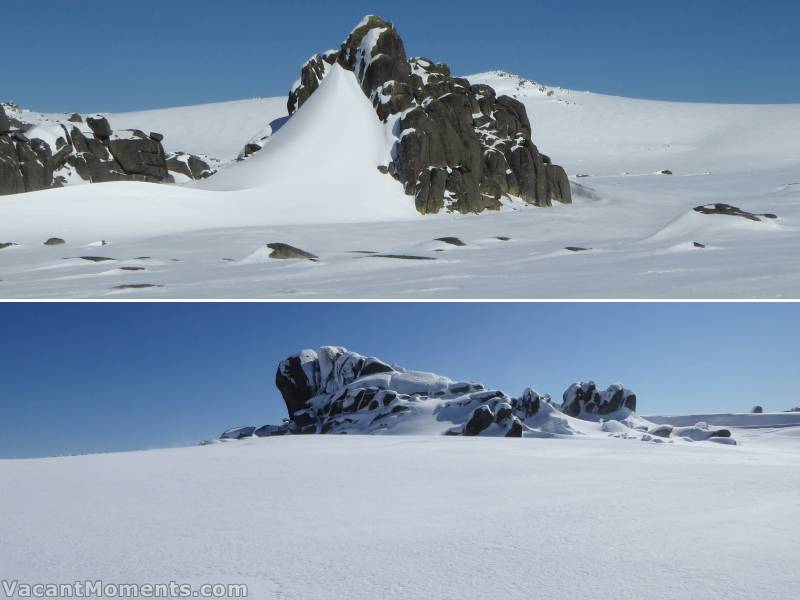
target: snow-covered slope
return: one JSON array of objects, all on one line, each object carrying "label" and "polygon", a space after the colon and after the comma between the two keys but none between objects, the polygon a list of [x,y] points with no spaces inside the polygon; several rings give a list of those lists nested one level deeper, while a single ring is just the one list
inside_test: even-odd
[{"label": "snow-covered slope", "polygon": [[209,156],[227,162],[234,160],[242,150],[245,142],[263,128],[265,124],[286,115],[286,98],[260,98],[256,99],[128,113],[113,113],[109,115],[110,121],[120,128],[136,128],[159,132],[165,135],[164,146],[169,151],[181,151]]},{"label": "snow-covered slope", "polygon": [[526,106],[538,143],[566,166],[569,174],[617,176],[624,172],[634,175],[649,175],[667,168],[679,176],[730,173],[755,172],[769,169],[800,168],[800,105],[736,105],[650,101],[576,91],[547,86],[500,71],[466,76],[471,82],[488,84],[501,93],[518,99]]},{"label": "snow-covered slope", "polygon": [[[372,152],[344,133],[341,124],[357,118],[364,103],[346,95],[347,85],[328,95],[348,106],[325,110],[305,106],[289,123],[309,112],[302,120],[314,128],[284,125],[267,144],[282,148],[268,160],[253,156],[207,182],[227,189],[258,184],[249,190],[214,192],[195,188],[110,184],[88,188],[55,190],[0,199],[0,243],[19,243],[0,251],[0,297],[103,297],[109,295],[161,297],[446,297],[749,297],[767,298],[800,297],[800,132],[800,106],[736,106],[651,102],[543,87],[493,72],[475,77],[519,98],[527,107],[539,148],[565,166],[573,181],[574,205],[540,209],[510,203],[504,211],[473,216],[415,216],[412,197],[405,197],[392,179],[364,166]],[[274,101],[249,101],[231,105],[231,110],[242,114],[241,127],[221,127],[219,135],[207,140],[202,126],[192,130],[194,108],[159,111],[162,122],[153,124],[190,151],[215,155],[212,143],[225,142],[229,156],[284,111],[282,98]],[[319,263],[245,260],[268,242],[286,242],[318,255]],[[122,272],[102,264],[62,260],[87,253],[87,243],[110,241],[103,254],[127,266],[134,257],[152,257],[146,271]],[[733,216],[697,214],[693,207],[720,202],[779,217],[755,222]],[[315,149],[287,139],[285,131],[301,130],[329,153],[311,168],[302,158]],[[164,287],[118,291],[116,286],[143,282]],[[45,248],[41,242],[54,236],[66,239],[65,247]],[[443,237],[458,237],[464,247],[435,241]],[[366,254],[421,257],[426,260],[380,258]],[[218,122],[238,122],[234,114]],[[247,184],[234,181],[238,171]],[[674,176],[654,174],[669,169]],[[363,120],[358,131],[370,129]]]},{"label": "snow-covered slope", "polygon": [[314,211],[324,210],[335,220],[337,214],[365,215],[378,209],[387,215],[399,218],[414,216],[415,211],[394,180],[380,173],[377,167],[390,161],[391,143],[371,104],[361,90],[353,74],[335,65],[314,96],[278,131],[271,137],[259,153],[245,161],[231,163],[210,179],[195,183],[196,187],[220,191],[246,190],[253,188],[263,189],[266,196],[307,197],[318,199]]},{"label": "snow-covered slope", "polygon": [[25,582],[69,582],[99,579],[109,582],[247,583],[251,599],[389,598],[459,600],[495,598],[524,598],[616,600],[722,598],[792,598],[800,583],[797,569],[800,508],[798,503],[800,436],[779,445],[768,440],[737,447],[668,445],[583,436],[565,440],[373,436],[291,436],[183,449],[33,460],[0,460],[0,480],[8,482],[0,498],[0,577]]}]

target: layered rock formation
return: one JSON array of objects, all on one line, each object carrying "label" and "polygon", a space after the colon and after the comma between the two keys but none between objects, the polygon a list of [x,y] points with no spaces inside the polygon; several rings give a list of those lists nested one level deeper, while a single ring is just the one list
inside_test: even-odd
[{"label": "layered rock formation", "polygon": [[59,187],[78,180],[92,183],[115,181],[142,181],[156,183],[170,183],[174,181],[171,171],[193,179],[206,177],[213,172],[209,164],[198,157],[181,153],[167,156],[162,145],[163,136],[157,133],[146,134],[137,129],[114,131],[106,117],[87,118],[85,124],[79,115],[73,115],[66,122],[48,126],[37,126],[10,119],[0,104],[0,195],[37,191]]},{"label": "layered rock formation", "polygon": [[[417,210],[424,214],[445,210],[468,213],[501,208],[501,198],[510,195],[539,206],[549,206],[554,202],[571,203],[570,185],[565,171],[539,152],[532,140],[531,126],[524,105],[509,96],[498,96],[488,85],[471,85],[467,79],[452,77],[449,66],[422,58],[407,58],[404,44],[393,24],[371,15],[354,29],[338,50],[315,55],[303,66],[300,78],[289,94],[288,109],[291,115],[314,93],[332,65],[336,63],[353,72],[363,91],[372,102],[379,117],[395,137],[392,160],[379,168],[399,180],[407,194],[415,197]],[[256,151],[268,136],[250,142],[243,156]]]}]

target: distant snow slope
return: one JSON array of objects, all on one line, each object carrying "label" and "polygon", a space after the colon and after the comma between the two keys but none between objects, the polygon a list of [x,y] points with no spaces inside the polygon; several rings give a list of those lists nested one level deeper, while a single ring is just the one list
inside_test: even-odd
[{"label": "distant snow slope", "polygon": [[[390,176],[378,176],[379,144],[366,120],[365,99],[342,81],[328,87],[332,106],[303,107],[267,144],[272,147],[204,182],[223,191],[133,184],[106,184],[0,198],[0,243],[20,244],[0,251],[0,297],[304,297],[442,297],[446,298],[569,297],[682,297],[800,298],[800,120],[800,105],[709,105],[635,100],[546,87],[500,73],[474,75],[471,81],[491,83],[499,92],[515,95],[528,107],[537,146],[569,171],[574,187],[575,204],[539,210],[509,201],[503,212],[476,216],[441,215],[417,218],[412,200]],[[124,124],[162,130],[178,149],[232,158],[249,139],[285,111],[283,98],[122,115]],[[286,242],[320,256],[319,263],[246,260],[269,242]],[[103,252],[121,267],[140,255],[152,258],[145,271],[124,272],[104,264],[62,260],[86,254],[87,244],[101,240],[112,242]],[[758,223],[738,217],[694,214],[693,207],[722,202],[753,212],[776,214],[779,218]],[[40,244],[54,235],[68,240],[65,247],[45,248]],[[118,284],[153,283],[160,288],[115,290]],[[363,253],[422,257],[429,260],[366,257]],[[434,240],[458,236],[466,245],[458,247]]]},{"label": "distant snow slope", "polygon": [[467,76],[471,82],[491,85],[497,92],[517,98],[525,105],[532,123],[534,140],[544,151],[560,161],[571,175],[582,174],[613,176],[625,172],[648,175],[667,168],[679,175],[753,172],[790,167],[800,170],[800,105],[736,105],[650,101],[576,91],[547,86],[503,72],[497,71]]},{"label": "distant snow slope", "polygon": [[115,128],[136,128],[165,134],[164,144],[166,151],[180,151],[211,156],[225,162],[233,160],[239,155],[248,139],[263,129],[265,124],[286,115],[287,111],[285,98],[262,98],[194,106],[127,113],[112,113],[107,116]]},{"label": "distant snow slope", "polygon": [[799,468],[800,437],[739,446],[658,445],[592,436],[558,440],[430,437],[292,436],[194,448],[36,460],[0,460],[0,480],[7,483],[0,499],[0,578],[31,582],[64,582],[100,578],[106,582],[247,583],[251,599],[365,599],[386,598],[460,600],[496,598],[525,598],[614,600],[724,598],[731,599],[792,598],[800,585],[797,541],[800,536]]}]

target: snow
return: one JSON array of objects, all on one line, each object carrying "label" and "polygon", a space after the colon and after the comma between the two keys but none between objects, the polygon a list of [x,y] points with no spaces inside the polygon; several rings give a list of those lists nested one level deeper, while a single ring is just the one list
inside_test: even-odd
[{"label": "snow", "polygon": [[161,133],[165,136],[163,144],[167,152],[179,151],[210,156],[225,162],[233,160],[239,155],[247,141],[264,129],[264,125],[287,115],[286,98],[265,98],[259,99],[218,103],[188,107],[126,113],[114,113],[107,115],[113,128],[133,128]]},{"label": "snow", "polygon": [[800,522],[798,453],[800,438],[784,429],[780,441],[772,434],[753,431],[753,442],[734,447],[705,444],[651,444],[599,435],[554,439],[509,439],[400,436],[299,436],[246,440],[193,448],[30,460],[0,460],[0,479],[9,484],[0,497],[0,526],[2,576],[29,582],[63,582],[100,578],[106,582],[247,583],[253,598],[431,598],[467,600],[488,598],[611,599],[723,597],[734,599],[791,598],[800,584],[797,565]]},{"label": "snow", "polygon": [[[0,241],[21,244],[0,252],[0,297],[264,297],[283,298],[564,298],[791,298],[800,295],[800,141],[800,105],[717,105],[645,101],[551,88],[495,72],[470,77],[473,83],[490,83],[500,93],[514,94],[527,106],[537,147],[567,169],[574,183],[575,204],[538,210],[509,200],[498,214],[418,216],[398,183],[375,168],[387,164],[392,132],[381,130],[351,74],[325,78],[323,87],[251,159],[230,165],[210,179],[190,187],[125,184],[105,184],[0,198]],[[285,115],[285,98],[196,107],[110,116],[112,125],[164,132],[168,149],[197,152],[230,160],[267,124]],[[164,288],[115,292],[108,283],[126,283],[133,275],[99,278],[96,264],[62,264],[62,258],[77,255],[85,244],[100,238],[114,241],[107,251],[120,260],[149,255],[162,264],[138,276]],[[319,263],[243,260],[268,242],[286,242],[320,256]],[[776,213],[779,219],[754,222],[731,216],[695,214],[694,207],[721,201],[755,213]],[[421,255],[437,260],[417,261],[366,257],[352,251],[369,251],[385,255]],[[432,248],[425,245],[442,236],[460,237],[467,247]],[[68,245],[55,250],[40,245],[52,235],[67,239]],[[322,92],[337,102],[322,107]],[[568,246],[587,248],[587,252],[566,252]],[[673,176],[654,174],[668,168]]]}]

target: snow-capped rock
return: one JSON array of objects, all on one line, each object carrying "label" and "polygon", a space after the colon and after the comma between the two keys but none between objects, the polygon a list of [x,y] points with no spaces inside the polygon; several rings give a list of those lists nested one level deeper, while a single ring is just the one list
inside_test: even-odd
[{"label": "snow-capped rock", "polygon": [[[408,370],[373,357],[367,357],[340,347],[329,346],[313,350],[305,350],[282,361],[276,371],[276,385],[285,401],[289,418],[280,426],[266,426],[249,434],[264,437],[272,435],[324,433],[394,433],[507,437],[572,435],[578,432],[565,414],[552,404],[550,395],[541,395],[529,387],[518,397],[513,397],[500,390],[491,390],[478,383],[452,380],[436,374]],[[225,433],[226,438],[241,431],[238,427]]]},{"label": "snow-capped rock", "polygon": [[[524,105],[510,96],[498,96],[489,85],[471,85],[467,79],[452,77],[448,66],[419,57],[408,60],[403,42],[392,23],[375,16],[367,16],[350,34],[338,50],[315,55],[302,67],[301,76],[289,93],[288,110],[291,115],[303,105],[337,64],[352,72],[395,142],[386,171],[400,181],[406,194],[415,196],[417,210],[422,213],[436,213],[443,209],[465,213],[501,208],[501,198],[510,195],[539,206],[549,206],[554,201],[571,203],[571,189],[565,172],[538,151],[531,138],[531,127]],[[262,142],[255,140],[248,144],[243,155],[251,154]]]},{"label": "snow-capped rock", "polygon": [[580,382],[573,384],[564,392],[561,410],[568,415],[581,418],[592,418],[596,416],[625,416],[636,411],[636,395],[621,384],[613,384],[604,391],[598,390],[595,382]]}]

